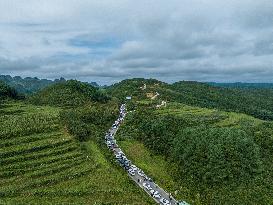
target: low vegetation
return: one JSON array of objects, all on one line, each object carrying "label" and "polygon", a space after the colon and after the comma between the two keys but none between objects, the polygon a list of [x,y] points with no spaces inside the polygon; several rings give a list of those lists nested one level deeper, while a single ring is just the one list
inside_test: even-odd
[{"label": "low vegetation", "polygon": [[[66,112],[61,108],[55,108],[47,106],[35,106],[19,102],[7,101],[1,109],[0,116],[0,148],[0,162],[1,166],[0,171],[0,204],[80,204],[154,204],[142,190],[137,188],[121,168],[117,166],[109,153],[97,143],[97,140],[90,140],[83,142],[78,141],[78,133],[71,135],[67,132],[60,117],[60,112]],[[100,121],[95,121],[93,117],[87,114],[84,123],[92,122],[95,124],[94,131],[102,131],[106,125],[103,124],[104,120],[102,118],[106,115],[101,115]],[[90,108],[89,114],[95,114],[94,109]],[[89,133],[92,139],[94,133]],[[87,106],[84,111],[89,111]],[[97,112],[102,111],[97,108]]]}]

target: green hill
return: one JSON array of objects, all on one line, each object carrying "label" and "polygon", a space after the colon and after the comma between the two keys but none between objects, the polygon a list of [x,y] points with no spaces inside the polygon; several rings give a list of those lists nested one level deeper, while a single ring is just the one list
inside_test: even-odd
[{"label": "green hill", "polygon": [[[5,108],[0,108],[0,204],[76,204],[144,204],[154,204],[152,200],[140,189],[134,184],[124,172],[115,162],[111,162],[112,156],[104,145],[100,146],[94,139],[86,142],[79,142],[75,136],[68,133],[66,128],[61,121],[60,114],[62,108],[55,108],[48,106],[37,106],[21,103],[23,102],[11,102],[5,104]],[[93,131],[97,131],[102,140],[104,133],[112,123],[113,116],[109,120],[93,121],[92,115],[84,122],[93,122]],[[90,137],[94,136],[95,132],[91,132]],[[93,114],[89,110],[88,114]],[[84,110],[88,111],[88,107]]]},{"label": "green hill", "polygon": [[30,102],[40,105],[64,106],[79,106],[89,102],[101,102],[103,103],[109,100],[109,97],[104,94],[99,88],[91,86],[89,84],[74,80],[71,80],[63,82],[48,86],[30,97]]},{"label": "green hill", "polygon": [[138,106],[135,112],[131,112],[127,117],[124,123],[119,130],[117,138],[126,154],[151,176],[157,180],[158,184],[168,191],[173,193],[178,189],[177,199],[183,199],[193,204],[272,204],[272,169],[273,123],[257,119],[248,115],[221,111],[214,109],[203,108],[177,103],[168,103],[167,107],[162,107],[158,109],[153,108],[150,104],[141,102],[142,106]]},{"label": "green hill", "polygon": [[[125,80],[113,85],[108,88],[108,92],[113,96],[124,100],[126,96],[132,96],[134,100],[151,100],[151,96],[155,96],[158,91],[159,96],[153,100],[156,103],[160,103],[160,100],[164,100],[172,102],[177,102],[207,108],[215,108],[227,111],[232,111],[251,115],[260,119],[269,120],[273,120],[273,89],[250,89],[228,88],[216,87],[208,84],[191,81],[183,81],[172,84],[168,84],[154,79],[132,79],[128,80]],[[145,83],[146,85],[146,90],[141,89]]]},{"label": "green hill", "polygon": [[[147,93],[155,93],[156,90],[161,87],[167,85],[166,83],[154,79],[134,78],[132,79],[127,79],[106,88],[107,92],[113,96],[118,98],[122,100],[124,100],[126,96],[132,96],[133,100],[147,99]],[[140,88],[144,86],[145,83],[146,85],[147,89],[143,90]]]},{"label": "green hill", "polygon": [[171,85],[171,89],[180,94],[176,96],[172,95],[173,100],[191,105],[202,106],[200,107],[216,108],[227,111],[232,111],[251,115],[260,119],[269,120],[273,120],[273,89],[248,89],[224,88],[216,87],[203,83],[193,82],[189,82],[181,81],[183,82],[178,82]]}]

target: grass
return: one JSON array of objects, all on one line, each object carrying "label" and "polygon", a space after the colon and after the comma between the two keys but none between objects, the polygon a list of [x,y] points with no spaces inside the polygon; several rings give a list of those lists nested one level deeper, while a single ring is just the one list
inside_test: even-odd
[{"label": "grass", "polygon": [[54,108],[46,106],[35,106],[18,102],[9,102],[0,108],[0,157],[0,204],[123,204],[131,204],[142,205],[154,203],[145,192],[138,188],[130,179],[124,171],[115,162],[110,152],[106,149],[100,147],[97,143],[90,141],[80,144],[73,136],[69,135],[59,122],[59,116],[60,108]]},{"label": "grass", "polygon": [[[178,200],[185,200],[192,203],[192,202],[196,201],[194,194],[188,189],[175,179],[175,173],[178,168],[176,164],[168,161],[162,156],[153,154],[152,152],[145,147],[143,143],[137,141],[132,139],[128,139],[126,140],[118,142],[120,146],[128,157],[139,167],[146,173],[161,187],[166,191],[171,193]],[[177,195],[174,194],[177,189]]]},{"label": "grass", "polygon": [[155,111],[158,115],[171,115],[197,122],[204,123],[213,124],[216,126],[222,127],[226,127],[239,126],[245,124],[243,123],[248,123],[249,125],[256,126],[264,121],[248,115],[239,113],[231,112],[220,111],[216,109],[200,108],[201,107],[189,106],[184,104],[178,103],[168,103],[168,107],[162,107],[162,108]]}]

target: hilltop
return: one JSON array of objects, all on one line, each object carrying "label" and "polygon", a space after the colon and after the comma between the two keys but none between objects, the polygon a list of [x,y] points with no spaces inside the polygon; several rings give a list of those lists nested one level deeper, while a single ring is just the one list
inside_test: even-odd
[{"label": "hilltop", "polygon": [[35,104],[43,105],[60,106],[77,106],[82,105],[88,102],[106,102],[110,98],[100,90],[100,89],[89,84],[74,80],[67,81],[56,83],[45,88],[39,91],[30,97],[30,101]]},{"label": "hilltop", "polygon": [[[115,97],[119,98],[120,99],[125,99],[126,96],[132,96],[135,100],[146,99],[150,97],[148,96],[155,94],[156,90],[168,84],[155,79],[134,78],[132,79],[127,79],[120,82],[112,85],[106,88],[108,93]],[[144,84],[145,85],[147,86],[145,88]]]},{"label": "hilltop", "polygon": [[[150,99],[158,93],[159,95],[153,99],[184,103],[188,105],[198,106],[208,108],[215,108],[227,111],[231,111],[243,113],[251,115],[260,119],[271,120],[273,119],[273,89],[248,89],[230,88],[218,87],[203,83],[192,81],[183,81],[169,84],[153,79],[134,78],[136,79],[131,79],[122,81],[109,87],[109,93],[113,96],[123,100],[127,96],[132,96],[133,100],[146,100]],[[146,85],[145,89],[142,88]]]}]

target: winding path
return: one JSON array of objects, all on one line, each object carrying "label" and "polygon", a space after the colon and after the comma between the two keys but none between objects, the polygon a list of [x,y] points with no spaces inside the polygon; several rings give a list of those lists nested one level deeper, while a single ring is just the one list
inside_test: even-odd
[{"label": "winding path", "polygon": [[113,125],[109,130],[105,137],[105,141],[108,147],[108,148],[112,150],[117,160],[117,162],[127,170],[129,177],[140,187],[155,200],[158,204],[165,205],[189,205],[188,203],[184,202],[179,202],[175,199],[168,193],[161,188],[150,178],[140,169],[131,163],[131,161],[127,159],[127,158],[120,148],[119,148],[115,139],[115,135],[120,125],[123,121],[127,113],[126,114],[126,109],[125,104],[122,104],[120,108],[120,115]]}]

